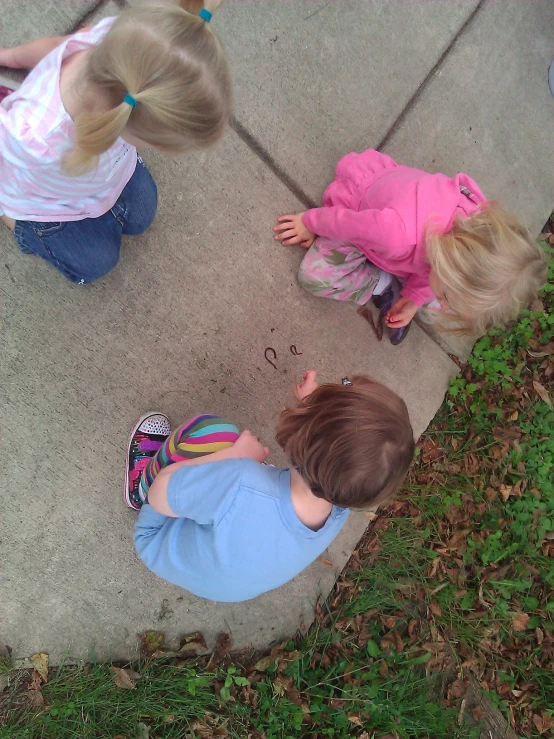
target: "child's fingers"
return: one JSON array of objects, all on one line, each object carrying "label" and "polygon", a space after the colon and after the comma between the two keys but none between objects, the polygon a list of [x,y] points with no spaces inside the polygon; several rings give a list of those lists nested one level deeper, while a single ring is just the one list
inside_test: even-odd
[{"label": "child's fingers", "polygon": [[291,221],[288,221],[281,223],[273,227],[274,232],[280,232],[288,228],[290,228],[294,227],[294,223]]},{"label": "child's fingers", "polygon": [[290,228],[289,226],[289,228],[285,230],[285,229],[282,230],[276,234],[275,238],[280,239],[298,235],[297,234],[297,232],[295,228]]}]

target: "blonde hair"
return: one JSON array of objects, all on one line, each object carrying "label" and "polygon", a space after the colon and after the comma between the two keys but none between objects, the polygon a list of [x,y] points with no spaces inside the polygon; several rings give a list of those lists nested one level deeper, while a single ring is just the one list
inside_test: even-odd
[{"label": "blonde hair", "polygon": [[520,311],[534,300],[545,283],[547,274],[547,260],[544,251],[515,217],[495,202],[484,203],[473,215],[456,218],[450,231],[443,234],[433,233],[432,226],[428,229],[426,247],[428,260],[444,292],[444,298],[449,307],[437,317],[438,328],[454,333],[481,335],[494,326],[503,325],[516,317]]},{"label": "blonde hair", "polygon": [[315,495],[341,507],[362,509],[389,502],[405,478],[413,458],[415,447],[412,428],[405,403],[399,396],[387,387],[364,376],[354,376],[349,386],[330,383],[319,386],[295,408],[287,408],[280,415],[277,423],[276,440]]},{"label": "blonde hair", "polygon": [[[230,74],[220,43],[206,22],[195,13],[204,4],[183,0],[179,6],[166,3],[148,4],[125,10],[115,21],[99,45],[89,51],[84,81],[92,110],[76,116],[76,144],[63,163],[68,174],[79,174],[89,170],[99,155],[108,150],[123,132],[140,139],[149,145],[167,152],[180,152],[210,146],[219,140],[231,115],[232,103]],[[98,111],[93,108],[99,95],[105,98],[107,110]],[[206,9],[213,12],[222,0],[207,0]],[[128,92],[138,103],[134,108],[122,100]]]}]

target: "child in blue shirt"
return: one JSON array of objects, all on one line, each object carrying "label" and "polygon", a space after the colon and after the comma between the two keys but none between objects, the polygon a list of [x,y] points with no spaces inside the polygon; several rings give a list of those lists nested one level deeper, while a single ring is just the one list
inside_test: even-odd
[{"label": "child in blue shirt", "polygon": [[337,384],[318,385],[315,371],[309,371],[295,390],[298,407],[284,409],[277,422],[276,439],[291,461],[289,470],[263,464],[270,453],[249,431],[242,432],[221,417],[199,416],[171,435],[168,419],[161,414],[150,414],[139,421],[130,436],[125,489],[126,504],[141,511],[133,534],[137,553],[147,567],[166,580],[209,600],[235,602],[247,600],[286,583],[314,561],[331,543],[346,521],[350,508],[362,509],[388,502],[403,481],[413,457],[414,439],[406,406],[400,397],[383,385],[361,375]]}]

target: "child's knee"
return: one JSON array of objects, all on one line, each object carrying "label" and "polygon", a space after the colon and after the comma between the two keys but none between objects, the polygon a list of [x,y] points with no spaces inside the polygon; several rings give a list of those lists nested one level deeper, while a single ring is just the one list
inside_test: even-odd
[{"label": "child's knee", "polygon": [[62,265],[56,265],[58,268],[70,282],[77,284],[89,284],[103,277],[115,268],[119,260],[119,249],[106,250],[93,261],[67,267]]},{"label": "child's knee", "polygon": [[140,167],[140,181],[139,185],[136,189],[131,207],[131,213],[127,216],[123,229],[123,233],[127,235],[139,235],[145,232],[151,225],[156,215],[158,202],[157,186],[148,169],[141,163],[137,163],[137,168]]},{"label": "child's knee", "polygon": [[323,290],[328,290],[331,286],[331,280],[325,278],[325,271],[315,264],[315,260],[308,253],[301,263],[298,270],[297,277],[299,283],[306,291],[313,293],[317,293]]}]

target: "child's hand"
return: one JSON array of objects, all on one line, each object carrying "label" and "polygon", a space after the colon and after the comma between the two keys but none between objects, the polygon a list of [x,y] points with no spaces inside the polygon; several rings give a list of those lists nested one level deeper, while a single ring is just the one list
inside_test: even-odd
[{"label": "child's hand", "polygon": [[311,247],[316,237],[304,224],[301,217],[304,213],[300,213],[295,215],[284,215],[278,218],[278,225],[272,229],[276,232],[275,239],[280,241],[285,245],[291,245],[298,244],[305,248]]},{"label": "child's hand", "polygon": [[404,327],[413,319],[418,309],[417,304],[405,297],[401,297],[391,308],[385,316],[385,321],[387,326],[392,329]]},{"label": "child's hand", "polygon": [[319,387],[319,384],[316,379],[316,372],[314,369],[304,372],[302,382],[298,384],[294,387],[294,396],[298,401],[302,401]]},{"label": "child's hand", "polygon": [[246,457],[251,458],[260,463],[265,461],[269,455],[270,451],[267,447],[263,446],[259,440],[249,430],[245,430],[241,434],[231,449],[232,453],[234,457],[242,458]]}]

